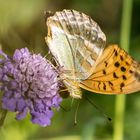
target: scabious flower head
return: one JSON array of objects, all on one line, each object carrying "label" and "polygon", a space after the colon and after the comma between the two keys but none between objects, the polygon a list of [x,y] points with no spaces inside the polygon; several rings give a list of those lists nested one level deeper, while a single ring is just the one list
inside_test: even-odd
[{"label": "scabious flower head", "polygon": [[39,54],[38,55],[34,54],[31,54],[27,48],[22,48],[24,49],[16,50],[12,58],[10,58],[5,54],[1,51],[0,50],[0,55],[4,57],[0,59],[0,88],[3,93],[2,104],[3,109],[9,110],[10,111],[17,112],[16,117],[16,119],[20,120],[26,117],[27,112],[30,112],[31,116],[31,121],[38,124],[42,126],[45,126],[50,125],[52,116],[53,116],[53,108],[59,108],[59,105],[62,100],[58,93],[59,88],[59,84],[57,79],[58,75],[56,71],[50,63],[44,58]]}]

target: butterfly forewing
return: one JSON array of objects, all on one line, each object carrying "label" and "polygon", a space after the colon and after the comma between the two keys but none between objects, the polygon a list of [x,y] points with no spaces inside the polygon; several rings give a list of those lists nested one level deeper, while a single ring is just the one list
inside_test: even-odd
[{"label": "butterfly forewing", "polygon": [[105,45],[106,39],[105,35],[104,34],[99,27],[96,22],[95,22],[89,17],[82,13],[78,12],[74,10],[63,10],[62,12],[58,12],[53,16],[48,18],[47,20],[47,24],[49,32],[50,32],[46,39],[46,41],[52,53],[56,58],[61,67],[62,65],[64,70],[76,71],[74,72],[81,76],[76,78],[80,79],[85,79],[91,75],[93,67],[96,61],[96,60],[101,53]]}]

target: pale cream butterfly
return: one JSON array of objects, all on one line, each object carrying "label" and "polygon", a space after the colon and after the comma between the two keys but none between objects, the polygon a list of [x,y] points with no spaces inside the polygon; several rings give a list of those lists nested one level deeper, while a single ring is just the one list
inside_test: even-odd
[{"label": "pale cream butterfly", "polygon": [[48,29],[48,34],[45,40],[48,45],[51,52],[57,61],[62,70],[60,76],[67,88],[73,98],[81,98],[82,96],[81,88],[94,92],[98,93],[109,94],[121,94],[132,93],[140,90],[140,64],[137,62],[122,49],[116,45],[112,45],[105,47],[106,40],[106,36],[101,30],[97,23],[88,16],[84,14],[74,10],[65,10],[55,13],[54,15],[49,17],[46,22]]}]

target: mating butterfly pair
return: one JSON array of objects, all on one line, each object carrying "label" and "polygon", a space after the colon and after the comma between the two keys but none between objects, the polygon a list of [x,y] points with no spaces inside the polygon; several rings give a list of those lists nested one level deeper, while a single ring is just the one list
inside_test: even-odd
[{"label": "mating butterfly pair", "polygon": [[84,14],[74,10],[64,10],[60,12],[56,12],[53,16],[50,16],[47,20],[48,34],[45,40],[48,45],[51,52],[57,61],[59,65],[62,69],[60,76],[69,91],[71,96],[75,98],[81,98],[82,96],[81,88],[94,92],[98,93],[109,94],[123,94],[132,93],[140,90],[140,64],[137,62],[122,49],[117,46],[119,45],[112,45],[105,47],[106,40],[106,36],[101,30],[97,23],[88,16]]}]

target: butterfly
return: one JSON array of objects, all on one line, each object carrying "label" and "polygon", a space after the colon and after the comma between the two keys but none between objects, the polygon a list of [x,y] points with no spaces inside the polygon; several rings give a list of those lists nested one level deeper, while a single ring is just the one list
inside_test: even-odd
[{"label": "butterfly", "polygon": [[136,61],[125,51],[117,45],[112,45],[106,46],[106,37],[96,22],[90,17],[83,13],[73,10],[65,10],[57,12],[52,16],[48,17],[46,21],[48,32],[47,37],[44,38],[52,54],[57,61],[61,69],[60,77],[63,81],[67,88],[73,98],[82,98],[81,88],[85,89],[92,92],[106,94],[123,94],[132,93],[140,90],[140,64]]}]

